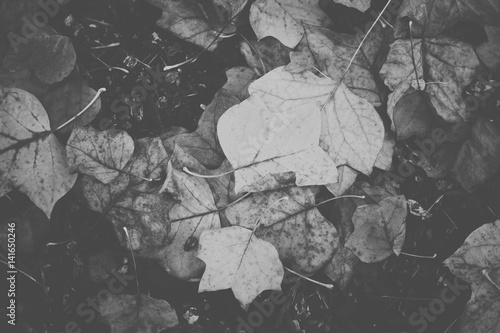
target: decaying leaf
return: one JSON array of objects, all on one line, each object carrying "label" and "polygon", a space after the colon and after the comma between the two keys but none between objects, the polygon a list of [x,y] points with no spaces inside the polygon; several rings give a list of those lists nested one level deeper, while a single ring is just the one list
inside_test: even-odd
[{"label": "decaying leaf", "polygon": [[[322,216],[315,206],[315,201],[313,189],[308,187],[292,187],[286,189],[257,193],[226,208],[225,214],[231,224],[253,229],[256,220],[262,219],[256,231],[256,236],[273,244],[278,251],[281,260],[290,265],[290,268],[298,272],[309,275],[321,268],[333,255],[338,246],[338,235],[334,226]],[[280,199],[285,197],[289,199],[276,202]]]},{"label": "decaying leaf", "polygon": [[221,40],[220,35],[223,31],[227,33],[232,33],[230,22],[245,6],[247,0],[227,1],[207,1],[199,2],[195,0],[186,0],[182,1],[172,0],[147,0],[149,3],[158,7],[163,11],[161,16],[157,23],[158,26],[168,30],[178,37],[212,51],[216,48]]},{"label": "decaying leaf", "polygon": [[[438,37],[425,39],[425,46],[422,45],[422,39],[413,39],[413,54],[419,79],[429,83],[421,87],[428,95],[438,115],[448,122],[456,123],[469,120],[472,116],[462,96],[463,89],[480,73],[481,65],[471,45],[448,37],[442,36]],[[400,98],[410,87],[415,85],[416,77],[412,57],[411,40],[397,40],[392,45],[386,62],[380,72],[386,85]],[[394,112],[389,105],[388,110],[389,115]],[[427,68],[424,76],[423,68]]]},{"label": "decaying leaf", "polygon": [[460,149],[452,170],[453,175],[467,191],[471,191],[477,186],[483,183],[497,172],[500,165],[500,132],[495,124],[481,117],[473,127],[470,138],[466,140]]},{"label": "decaying leaf", "polygon": [[146,295],[141,294],[137,295],[128,295],[124,294],[118,295],[108,293],[108,297],[99,303],[99,312],[103,321],[107,323],[111,328],[111,333],[157,333],[167,328],[176,327],[179,323],[175,309],[165,300],[154,299]]},{"label": "decaying leaf", "polygon": [[134,143],[132,138],[124,131],[114,129],[103,131],[97,131],[91,127],[85,128],[81,127],[77,127],[72,132],[67,144],[66,148],[68,163],[72,172],[78,171],[85,174],[92,176],[104,183],[107,184],[117,177],[121,171],[129,161],[134,151]]},{"label": "decaying leaf", "polygon": [[236,97],[241,101],[249,97],[248,88],[249,84],[255,79],[257,78],[257,74],[248,67],[234,67],[227,70],[226,71],[227,82],[225,84],[222,88],[230,95]]},{"label": "decaying leaf", "polygon": [[368,263],[378,262],[384,260],[393,253],[399,255],[403,245],[406,227],[405,222],[407,211],[406,198],[402,196],[391,197],[385,198],[376,205],[364,205],[357,208],[352,218],[354,225],[354,231],[349,237],[346,243],[346,247],[352,250],[361,261]]},{"label": "decaying leaf", "polygon": [[0,197],[17,188],[29,196],[32,201],[49,217],[56,202],[71,189],[76,180],[76,175],[71,175],[66,158],[66,153],[64,147],[50,131],[49,119],[42,105],[34,96],[27,92],[16,88],[0,89]]},{"label": "decaying leaf", "polygon": [[[61,125],[74,116],[87,106],[96,94],[96,91],[86,85],[79,76],[65,81],[62,85],[52,88],[42,97],[41,102],[47,111],[52,128],[56,128]],[[84,113],[72,121],[70,125],[63,128],[59,133],[69,134],[72,128],[76,126],[86,126],[94,119],[101,109],[101,100],[100,96]]]},{"label": "decaying leaf", "polygon": [[264,290],[281,290],[281,284],[284,274],[284,270],[276,249],[269,243],[256,237],[251,230],[236,226],[215,230],[207,230],[202,233],[200,240],[200,249],[197,256],[206,263],[206,269],[200,282],[199,292],[221,290],[231,288],[243,308],[247,309],[253,300]]},{"label": "decaying leaf", "polygon": [[368,9],[370,8],[370,4],[371,0],[333,0],[333,2],[357,9],[362,12],[364,12]]},{"label": "decaying leaf", "polygon": [[420,138],[426,136],[432,128],[433,122],[433,111],[429,100],[425,93],[419,90],[415,90],[413,87],[409,87],[408,89],[394,107],[393,114],[393,127],[396,133],[398,140],[404,140],[414,136]]},{"label": "decaying leaf", "polygon": [[57,35],[38,35],[28,39],[26,44],[22,43],[17,52],[10,48],[3,61],[3,67],[13,71],[20,71],[30,69],[34,71],[36,76],[43,82],[47,84],[51,84],[61,81],[71,73],[75,65],[76,59],[76,54],[71,41],[68,37]]},{"label": "decaying leaf", "polygon": [[161,246],[165,244],[170,228],[168,220],[168,212],[175,202],[165,194],[159,192],[162,184],[161,179],[166,175],[166,164],[168,157],[160,138],[145,138],[137,141],[134,152],[130,160],[121,173],[109,183],[105,184],[91,176],[84,175],[78,179],[78,190],[90,209],[103,214],[113,223],[118,237],[123,246],[129,246],[123,227],[127,227],[129,232],[133,249],[140,252],[156,246]]},{"label": "decaying leaf", "polygon": [[[346,164],[356,170],[366,174],[370,174],[376,159],[382,147],[384,139],[384,127],[379,115],[370,103],[351,92],[343,83],[337,84],[330,79],[317,77],[309,71],[301,74],[294,74],[286,71],[283,66],[270,72],[250,85],[249,93],[259,95],[268,107],[283,110],[288,110],[298,106],[314,103],[321,106],[321,126],[320,145],[328,154],[337,166]],[[329,96],[334,91],[333,98],[327,103]]]},{"label": "decaying leaf", "polygon": [[477,229],[469,235],[463,244],[452,256],[445,260],[444,264],[450,268],[451,272],[471,285],[472,289],[472,294],[471,298],[467,304],[460,320],[460,332],[465,333],[487,333],[500,332],[500,319],[498,315],[500,311],[500,245],[499,241],[500,237],[500,220],[493,223],[486,224]]},{"label": "decaying leaf", "polygon": [[500,27],[492,26],[486,26],[485,29],[487,36],[488,40],[480,45],[476,47],[476,52],[480,60],[493,72],[500,72]]},{"label": "decaying leaf", "polygon": [[320,112],[318,104],[302,105],[283,111],[269,108],[256,94],[252,94],[249,98],[237,105],[230,108],[220,119],[218,125],[218,133],[220,142],[225,154],[235,170],[236,192],[246,191],[255,192],[277,188],[281,185],[276,180],[276,176],[291,172],[295,173],[297,186],[318,185],[336,182],[337,177],[335,164],[319,146],[320,126]]},{"label": "decaying leaf", "polygon": [[271,36],[276,38],[284,45],[290,48],[294,48],[300,41],[304,34],[303,23],[314,26],[328,26],[331,22],[327,15],[318,7],[319,0],[257,0],[252,5],[250,11],[250,23],[259,40],[267,36]]},{"label": "decaying leaf", "polygon": [[432,37],[440,34],[460,21],[471,21],[480,24],[485,24],[498,25],[500,21],[500,2],[495,0],[491,1],[479,0],[404,0],[400,8],[399,13],[395,27],[395,38],[403,38],[408,30],[408,19],[414,22],[413,30],[414,36],[422,36],[425,32],[425,36]]}]

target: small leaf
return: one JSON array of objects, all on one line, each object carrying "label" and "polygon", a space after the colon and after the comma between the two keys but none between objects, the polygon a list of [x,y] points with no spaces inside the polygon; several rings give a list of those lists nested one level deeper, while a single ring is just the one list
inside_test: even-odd
[{"label": "small leaf", "polygon": [[397,103],[394,107],[393,121],[394,127],[398,140],[404,140],[414,136],[420,138],[426,136],[432,128],[433,122],[433,116],[430,103],[426,94],[421,91],[413,89],[411,86]]},{"label": "small leaf", "polygon": [[405,221],[407,213],[406,197],[402,196],[384,198],[378,205],[364,205],[357,208],[352,218],[354,225],[354,231],[347,240],[346,247],[352,250],[360,260],[366,263],[378,262],[388,258],[393,252],[398,256],[402,248],[405,236]]},{"label": "small leaf", "polygon": [[227,70],[226,71],[227,82],[225,84],[222,88],[230,95],[236,97],[241,101],[249,97],[248,88],[249,84],[257,78],[257,74],[248,67],[234,67]]},{"label": "small leaf", "polygon": [[154,299],[146,295],[128,295],[124,294],[118,295],[108,293],[108,297],[99,303],[99,312],[102,318],[111,328],[111,333],[157,333],[167,328],[175,327],[179,324],[175,309],[169,303],[164,300]]},{"label": "small leaf", "polygon": [[272,36],[279,40],[281,43],[290,48],[295,48],[302,38],[304,33],[303,23],[314,26],[328,26],[331,22],[327,15],[318,7],[319,0],[257,0],[252,5],[250,9],[250,23],[259,40],[267,36]]},{"label": "small leaf", "polygon": [[476,52],[480,60],[493,72],[500,72],[500,27],[491,26],[487,26],[485,29],[488,39],[487,41],[476,47]]},{"label": "small leaf", "polygon": [[207,230],[202,233],[200,240],[200,249],[197,256],[206,263],[206,269],[200,282],[199,292],[221,290],[231,288],[236,298],[244,309],[248,309],[252,301],[264,290],[281,290],[281,284],[284,274],[284,270],[275,248],[269,243],[256,237],[251,230],[236,226],[215,230]]},{"label": "small leaf", "polygon": [[78,171],[96,178],[105,184],[107,184],[117,177],[130,159],[134,150],[134,144],[133,140],[125,131],[115,130],[98,131],[90,127],[86,128],[78,127],[73,130],[67,144],[66,150],[71,171]]},{"label": "small leaf", "polygon": [[34,96],[27,92],[16,88],[0,88],[0,196],[4,195],[16,187],[28,196],[49,218],[56,202],[71,189],[75,182],[77,177],[71,174],[66,159],[66,153],[64,147],[54,135],[50,133],[49,119],[42,105]]},{"label": "small leaf", "polygon": [[370,8],[370,4],[371,0],[333,0],[333,2],[344,5],[345,6],[354,8],[362,12],[364,12],[368,9]]}]

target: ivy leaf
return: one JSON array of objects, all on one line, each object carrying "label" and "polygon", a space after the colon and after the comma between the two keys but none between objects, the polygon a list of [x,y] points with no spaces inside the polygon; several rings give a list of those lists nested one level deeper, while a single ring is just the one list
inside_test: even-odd
[{"label": "ivy leaf", "polygon": [[166,241],[170,227],[167,213],[175,202],[165,194],[159,192],[162,184],[161,179],[166,175],[166,162],[169,156],[159,138],[145,138],[137,141],[135,147],[134,152],[128,163],[119,175],[109,183],[105,184],[91,176],[84,175],[78,179],[78,190],[91,210],[101,213],[112,222],[118,237],[123,246],[127,246],[128,242],[123,227],[127,226],[133,249],[141,253],[157,246],[163,246]]},{"label": "ivy leaf", "polygon": [[257,0],[252,5],[250,9],[250,23],[256,35],[259,40],[267,36],[271,36],[276,38],[284,45],[293,49],[300,41],[304,35],[303,23],[314,26],[329,26],[331,22],[327,15],[319,7],[319,0]]},{"label": "ivy leaf", "polygon": [[404,38],[408,30],[408,19],[414,22],[413,31],[414,35],[421,37],[424,33],[428,37],[433,37],[440,34],[451,27],[455,24],[462,21],[471,21],[483,25],[487,24],[492,25],[498,25],[500,21],[500,2],[495,0],[491,1],[485,0],[404,0],[400,8],[398,17],[395,26],[395,38]]},{"label": "ivy leaf", "polygon": [[64,147],[50,131],[49,119],[42,105],[34,96],[27,92],[16,88],[0,88],[0,197],[17,188],[28,196],[49,218],[56,202],[71,189],[75,182],[77,177],[71,174],[66,159],[66,153]]},{"label": "ivy leaf", "polygon": [[103,321],[107,323],[111,328],[111,333],[157,333],[167,328],[176,327],[179,323],[175,309],[165,300],[154,299],[146,295],[141,294],[137,295],[128,295],[124,294],[118,295],[108,293],[108,295],[103,301],[99,302],[99,312]]},{"label": "ivy leaf", "polygon": [[[469,120],[472,116],[461,93],[481,70],[481,65],[471,45],[448,37],[441,36],[436,38],[426,39],[423,46],[421,40],[413,39],[413,53],[419,80],[425,79],[426,84],[421,83],[421,87],[428,95],[438,115],[442,117],[445,121],[455,123]],[[400,98],[412,85],[415,89],[416,76],[412,58],[411,41],[407,40],[398,40],[391,45],[391,49],[387,57],[387,61],[380,71],[386,85]],[[388,113],[390,114],[394,111],[388,106]],[[388,103],[395,105],[398,99]],[[424,67],[426,70],[424,75]]]},{"label": "ivy leaf", "polygon": [[[249,93],[259,95],[268,107],[281,110],[288,110],[299,105],[304,105],[315,103],[321,107],[321,122],[320,147],[324,149],[337,166],[346,164],[356,170],[366,174],[370,174],[384,141],[384,128],[381,118],[371,104],[351,92],[343,83],[337,84],[330,79],[317,77],[309,71],[301,74],[294,74],[286,71],[283,66],[270,72],[250,85]],[[334,92],[333,98],[327,103],[332,92]]]},{"label": "ivy leaf", "polygon": [[295,173],[297,186],[302,186],[332,183],[337,180],[336,167],[326,153],[319,147],[320,123],[320,113],[319,106],[314,104],[299,105],[284,112],[270,109],[256,94],[252,94],[248,99],[237,105],[230,108],[220,119],[218,125],[218,133],[221,145],[228,159],[235,170],[235,192],[254,192],[272,189],[277,187],[274,176],[291,172]]},{"label": "ivy leaf", "polygon": [[481,117],[477,121],[473,127],[470,138],[464,142],[459,151],[452,170],[453,175],[467,191],[471,191],[479,185],[483,183],[495,174],[500,166],[500,132],[495,124]]},{"label": "ivy leaf", "polygon": [[349,237],[346,243],[346,247],[353,251],[360,260],[366,263],[372,263],[381,261],[387,258],[393,253],[399,255],[403,245],[406,230],[405,223],[407,212],[407,206],[405,196],[399,196],[385,198],[376,205],[364,205],[357,208],[352,218],[354,225],[354,231]]},{"label": "ivy leaf", "polygon": [[461,333],[482,333],[499,332],[500,328],[500,320],[498,316],[500,312],[500,245],[498,240],[500,239],[500,219],[495,222],[483,225],[471,233],[460,248],[443,263],[450,268],[451,272],[471,285],[472,289],[472,294],[471,298],[467,304],[460,320]]},{"label": "ivy leaf", "polygon": [[67,144],[66,150],[69,165],[72,172],[78,171],[94,177],[105,184],[107,184],[117,177],[130,159],[134,150],[134,143],[132,138],[124,131],[114,129],[103,131],[98,131],[90,127],[86,128],[78,127],[73,130]]},{"label": "ivy leaf", "polygon": [[27,43],[22,44],[17,52],[10,48],[3,61],[3,67],[12,71],[21,71],[26,69],[30,69],[34,71],[36,76],[43,82],[47,84],[51,84],[61,81],[71,73],[75,65],[76,59],[76,54],[71,41],[68,37],[57,35],[38,35],[27,39]]},{"label": "ivy leaf", "polygon": [[433,120],[432,107],[428,98],[424,92],[409,87],[408,89],[394,107],[393,114],[393,124],[398,140],[404,140],[414,136],[421,138],[427,135],[432,128]]},{"label": "ivy leaf", "polygon": [[[307,187],[293,187],[285,189],[252,194],[254,195],[233,204],[226,208],[225,214],[231,224],[253,229],[257,220],[261,221],[255,233],[257,237],[271,243],[278,251],[281,260],[289,264],[293,270],[309,275],[315,272],[331,259],[338,246],[338,235],[334,226],[324,218],[315,206],[315,197],[313,188]],[[289,199],[275,202],[284,197]]]},{"label": "ivy leaf", "polygon": [[257,78],[257,74],[249,68],[240,66],[241,67],[234,67],[226,70],[227,81],[222,88],[230,95],[236,97],[241,101],[249,97],[248,88],[249,84]]},{"label": "ivy leaf", "polygon": [[206,263],[206,269],[199,284],[199,292],[221,290],[231,288],[236,298],[244,309],[248,309],[252,301],[264,290],[281,290],[281,284],[284,274],[284,270],[276,249],[269,243],[256,237],[252,231],[238,226],[214,230],[207,230],[202,233],[200,240],[200,248],[197,256]]}]

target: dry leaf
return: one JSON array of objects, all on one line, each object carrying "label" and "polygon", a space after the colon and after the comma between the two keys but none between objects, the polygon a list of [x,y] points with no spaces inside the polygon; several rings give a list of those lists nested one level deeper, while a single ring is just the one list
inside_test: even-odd
[{"label": "dry leaf", "polygon": [[197,256],[206,263],[206,269],[200,282],[199,292],[221,290],[231,288],[236,298],[244,309],[248,309],[252,301],[264,290],[276,290],[281,291],[281,284],[284,274],[284,270],[275,248],[269,243],[256,237],[251,230],[236,226],[215,230],[207,230],[202,233],[200,240],[200,249]]},{"label": "dry leaf", "polygon": [[235,192],[255,192],[272,189],[279,186],[274,177],[294,171],[297,186],[317,185],[331,183],[337,181],[336,167],[330,158],[319,146],[320,124],[320,112],[318,104],[300,105],[282,112],[270,109],[256,94],[252,94],[248,99],[237,105],[230,108],[220,119],[218,125],[218,133],[220,142],[226,156],[235,170]]},{"label": "dry leaf", "polygon": [[487,26],[485,29],[487,36],[488,40],[480,45],[476,47],[476,52],[480,60],[493,72],[500,72],[500,27],[491,26]]},{"label": "dry leaf", "polygon": [[499,241],[500,237],[500,221],[498,220],[494,223],[486,224],[477,229],[469,235],[461,247],[443,263],[450,268],[451,272],[468,283],[472,285],[472,294],[471,298],[467,304],[460,320],[460,333],[495,333],[500,332],[500,319],[498,315],[500,311],[500,245]]},{"label": "dry leaf", "polygon": [[77,171],[87,175],[92,176],[104,183],[107,184],[117,177],[121,171],[129,161],[134,151],[134,143],[132,138],[124,131],[114,129],[103,131],[98,131],[90,127],[86,128],[78,127],[73,130],[67,144],[66,149],[68,162],[71,172]]},{"label": "dry leaf", "polygon": [[179,324],[175,309],[169,303],[164,300],[154,299],[146,295],[128,295],[124,294],[118,295],[108,293],[108,297],[99,303],[99,312],[102,318],[111,328],[111,333],[157,333],[167,328],[175,327]]},{"label": "dry leaf", "polygon": [[259,40],[267,36],[271,36],[277,39],[286,46],[293,49],[300,41],[304,34],[303,23],[314,26],[328,26],[331,22],[327,15],[318,7],[319,0],[257,0],[252,5],[250,11],[250,23],[256,35]]},{"label": "dry leaf", "polygon": [[0,89],[0,151],[0,197],[17,188],[28,196],[49,218],[56,202],[71,189],[75,182],[77,177],[71,174],[66,159],[66,153],[64,147],[50,131],[49,119],[42,105],[34,96],[27,92],[16,88]]},{"label": "dry leaf", "polygon": [[360,260],[366,263],[372,263],[381,261],[387,258],[394,252],[398,256],[402,248],[405,236],[405,221],[407,213],[407,206],[405,196],[401,196],[385,198],[376,205],[364,205],[357,208],[352,218],[354,225],[354,231],[349,237],[345,246],[353,251]]},{"label": "dry leaf", "polygon": [[[315,206],[315,196],[312,188],[306,187],[292,187],[287,189],[256,193],[226,208],[225,214],[231,224],[253,229],[256,220],[261,219],[260,225],[256,231],[258,237],[267,241],[275,246],[283,262],[289,264],[291,269],[301,273],[309,275],[314,273],[330,260],[338,246],[338,235],[334,226],[324,218]],[[285,197],[289,199],[275,202]]]},{"label": "dry leaf", "polygon": [[354,8],[362,12],[365,12],[368,8],[369,10],[370,6],[371,0],[333,0],[333,2],[341,4],[345,6]]},{"label": "dry leaf", "polygon": [[225,84],[222,88],[228,93],[226,94],[233,96],[237,98],[241,101],[249,97],[248,88],[249,84],[257,78],[257,74],[248,67],[234,67],[227,70],[226,71],[227,82]]}]

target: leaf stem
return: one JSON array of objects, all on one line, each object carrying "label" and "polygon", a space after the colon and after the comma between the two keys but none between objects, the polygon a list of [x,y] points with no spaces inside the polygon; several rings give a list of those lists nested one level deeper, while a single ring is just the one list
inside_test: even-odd
[{"label": "leaf stem", "polygon": [[285,269],[291,273],[296,275],[308,281],[326,288],[329,289],[333,289],[334,287],[334,285],[332,284],[328,284],[322,283],[318,281],[311,279],[296,272],[284,266],[283,266]]},{"label": "leaf stem", "polygon": [[217,178],[225,176],[229,174],[234,173],[235,170],[231,170],[221,174],[215,175],[203,175],[195,173],[191,171],[186,167],[183,167],[183,171],[188,174],[196,177],[208,179]]},{"label": "leaf stem", "polygon": [[405,255],[411,257],[427,259],[433,259],[437,257],[437,254],[435,254],[432,256],[426,256],[418,255],[407,253],[401,251],[400,254]]},{"label": "leaf stem", "polygon": [[123,227],[123,229],[125,232],[130,249],[134,266],[134,268],[136,275],[136,279],[137,293],[139,296],[140,292],[138,278],[138,272],[135,257],[130,237],[128,231],[127,227]]},{"label": "leaf stem", "polygon": [[60,130],[72,122],[77,118],[80,116],[90,108],[99,97],[101,93],[106,91],[106,88],[100,88],[94,97],[84,109],[79,112],[74,116],[58,127],[54,130],[51,131],[52,133]]},{"label": "leaf stem", "polygon": [[353,195],[346,195],[344,196],[340,196],[329,199],[328,199],[317,204],[316,205],[316,206],[339,199],[348,198],[352,198],[365,199],[365,196]]}]

